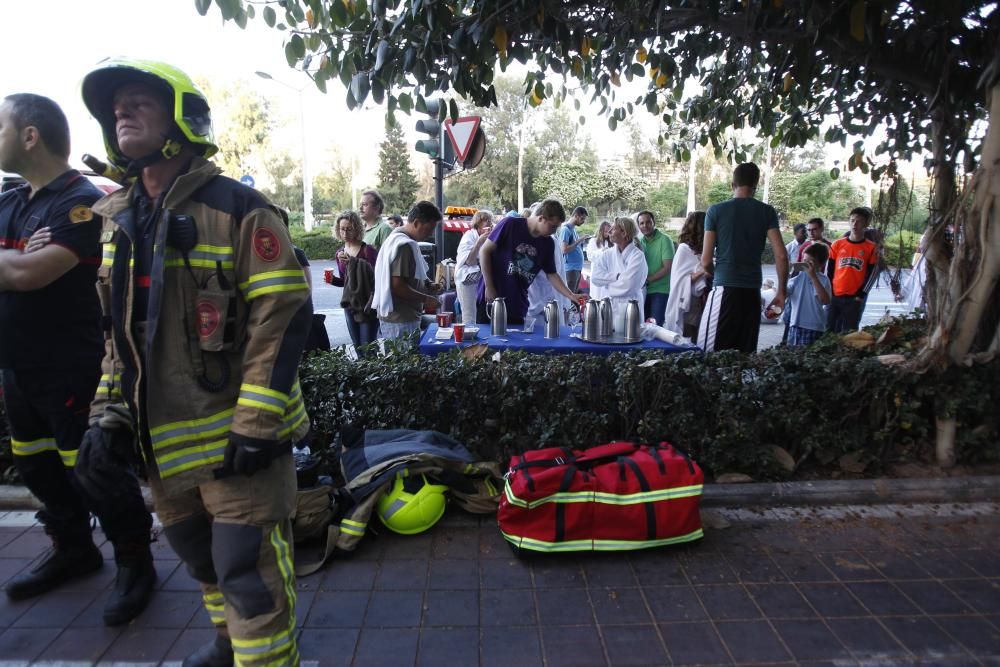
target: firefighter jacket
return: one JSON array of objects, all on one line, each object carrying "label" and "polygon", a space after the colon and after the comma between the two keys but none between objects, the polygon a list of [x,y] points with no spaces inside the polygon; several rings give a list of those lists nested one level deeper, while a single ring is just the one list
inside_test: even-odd
[{"label": "firefighter jacket", "polygon": [[[100,386],[91,407],[91,423],[101,419],[109,402],[125,402],[137,421],[140,445],[149,474],[159,477],[167,494],[196,486],[218,477],[230,435],[285,444],[303,438],[310,427],[297,377],[297,367],[311,320],[311,298],[303,267],[297,261],[283,215],[258,192],[222,175],[219,169],[209,161],[195,157],[188,171],[178,177],[164,197],[159,212],[148,279],[134,273],[138,221],[132,201],[136,184],[104,197],[92,209],[105,218],[101,238],[103,255],[97,281],[108,332]],[[146,321],[134,322],[136,289],[149,285]]]}]

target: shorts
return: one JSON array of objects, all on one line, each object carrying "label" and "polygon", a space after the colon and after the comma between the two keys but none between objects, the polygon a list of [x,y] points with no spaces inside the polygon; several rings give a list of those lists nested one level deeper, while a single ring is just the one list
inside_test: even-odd
[{"label": "shorts", "polygon": [[698,343],[705,352],[733,349],[748,353],[756,353],[759,334],[761,306],[760,289],[754,288],[716,286],[709,292],[704,308],[698,334]]}]

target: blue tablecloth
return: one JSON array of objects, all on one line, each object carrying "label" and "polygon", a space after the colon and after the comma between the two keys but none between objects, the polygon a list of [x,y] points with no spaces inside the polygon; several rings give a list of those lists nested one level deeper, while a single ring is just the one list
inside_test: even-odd
[{"label": "blue tablecloth", "polygon": [[574,332],[579,333],[580,327],[572,328],[562,327],[560,337],[556,339],[545,339],[543,326],[536,325],[532,333],[522,333],[519,326],[509,327],[507,335],[501,337],[491,336],[489,327],[481,325],[476,339],[470,340],[467,334],[462,344],[456,344],[453,339],[439,340],[435,338],[438,328],[436,324],[430,324],[421,337],[419,345],[419,353],[432,356],[458,348],[485,342],[491,349],[502,350],[519,350],[540,354],[555,354],[584,353],[602,355],[633,350],[656,350],[668,354],[699,350],[696,346],[674,345],[657,340],[618,345],[591,343],[569,335]]}]

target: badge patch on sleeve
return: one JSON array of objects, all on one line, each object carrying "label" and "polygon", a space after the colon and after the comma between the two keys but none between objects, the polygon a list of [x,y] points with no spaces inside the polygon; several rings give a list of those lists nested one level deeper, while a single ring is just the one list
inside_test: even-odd
[{"label": "badge patch on sleeve", "polygon": [[269,229],[265,228],[258,228],[253,235],[253,247],[255,252],[263,261],[268,262],[276,260],[280,254],[281,250],[281,245],[279,240],[275,234]]},{"label": "badge patch on sleeve", "polygon": [[70,210],[68,216],[72,223],[83,223],[92,220],[94,216],[90,207],[85,205],[77,205]]}]

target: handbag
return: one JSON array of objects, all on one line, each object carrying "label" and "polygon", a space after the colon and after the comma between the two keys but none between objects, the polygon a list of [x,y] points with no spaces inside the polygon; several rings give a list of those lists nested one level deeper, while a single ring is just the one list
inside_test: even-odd
[{"label": "handbag", "polygon": [[665,442],[655,445],[644,445],[628,442],[614,442],[585,450],[552,448],[526,452],[511,459],[498,509],[498,523],[503,536],[517,552],[612,551],[641,549],[694,541],[703,537],[699,508],[704,478],[700,467],[682,451]]}]

